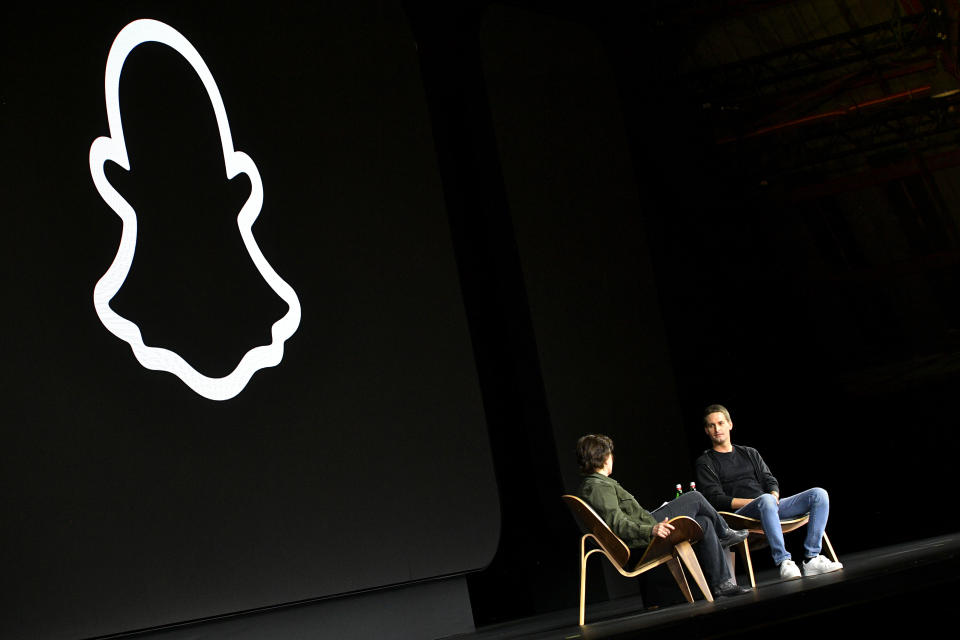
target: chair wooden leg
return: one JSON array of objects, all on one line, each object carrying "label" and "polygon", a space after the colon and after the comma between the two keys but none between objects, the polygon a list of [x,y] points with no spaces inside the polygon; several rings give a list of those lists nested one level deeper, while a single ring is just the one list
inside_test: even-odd
[{"label": "chair wooden leg", "polygon": [[692,603],[694,599],[685,575],[679,562],[675,556],[666,563],[676,582],[688,603]]},{"label": "chair wooden leg", "polygon": [[707,601],[713,602],[713,597],[710,589],[689,541],[682,541],[676,545],[675,550],[679,556],[688,571],[700,589]]},{"label": "chair wooden leg", "polygon": [[822,538],[826,545],[831,557],[834,562],[839,562],[838,558],[825,531]]},{"label": "chair wooden leg", "polygon": [[748,540],[744,540],[741,544],[742,544],[743,552],[745,556],[749,578],[750,578],[751,588],[756,589],[756,585],[749,544]]},{"label": "chair wooden leg", "polygon": [[581,542],[581,560],[580,583],[579,612],[579,625],[583,626],[585,622],[585,602],[586,580],[586,571],[587,555],[584,554],[584,539]]}]

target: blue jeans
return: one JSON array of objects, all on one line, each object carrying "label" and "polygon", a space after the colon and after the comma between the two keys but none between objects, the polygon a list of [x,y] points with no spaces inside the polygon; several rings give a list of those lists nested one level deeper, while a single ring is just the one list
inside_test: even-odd
[{"label": "blue jeans", "polygon": [[778,504],[774,496],[768,493],[763,495],[736,511],[740,515],[760,519],[770,547],[774,562],[778,565],[785,560],[791,558],[791,554],[785,549],[780,520],[795,518],[809,513],[810,517],[804,542],[804,551],[807,558],[811,558],[820,554],[822,538],[829,514],[829,498],[827,492],[820,488],[814,488],[792,496],[781,498]]}]

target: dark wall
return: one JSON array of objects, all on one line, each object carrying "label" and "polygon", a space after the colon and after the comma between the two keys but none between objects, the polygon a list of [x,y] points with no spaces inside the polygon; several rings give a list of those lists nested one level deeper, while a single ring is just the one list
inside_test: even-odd
[{"label": "dark wall", "polygon": [[564,18],[501,5],[491,5],[481,24],[481,49],[500,156],[554,432],[565,485],[571,491],[580,483],[573,452],[576,439],[587,432],[608,433],[618,444],[619,475],[644,503],[651,504],[669,496],[674,484],[691,478],[671,475],[683,461],[686,444],[681,422],[645,226],[649,186],[637,184],[613,67],[595,30]]}]

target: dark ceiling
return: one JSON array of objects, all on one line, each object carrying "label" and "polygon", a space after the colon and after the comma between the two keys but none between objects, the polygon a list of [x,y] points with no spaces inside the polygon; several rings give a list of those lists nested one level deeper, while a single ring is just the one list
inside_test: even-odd
[{"label": "dark ceiling", "polygon": [[957,77],[957,3],[948,1],[894,0],[741,0],[724,2],[664,3],[658,25],[676,39],[677,72],[675,89],[689,107],[700,109],[700,124],[711,133],[716,153],[730,169],[731,178],[762,187],[777,182],[790,186],[798,196],[859,186],[910,173],[947,168],[958,164]]}]

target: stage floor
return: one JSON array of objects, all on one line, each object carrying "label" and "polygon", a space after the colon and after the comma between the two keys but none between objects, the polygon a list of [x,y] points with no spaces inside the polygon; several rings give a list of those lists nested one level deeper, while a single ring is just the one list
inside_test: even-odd
[{"label": "stage floor", "polygon": [[[756,574],[758,588],[751,593],[710,603],[701,600],[650,610],[641,610],[641,600],[635,597],[587,605],[586,626],[577,626],[577,611],[573,609],[479,629],[471,634],[454,636],[457,640],[534,639],[644,638],[655,632],[667,632],[673,638],[763,637],[768,638],[831,636],[909,631],[912,635],[941,634],[944,623],[954,626],[960,604],[960,533],[840,556],[845,568],[832,574],[781,582],[774,568]],[[907,526],[905,520],[889,526]]]}]

